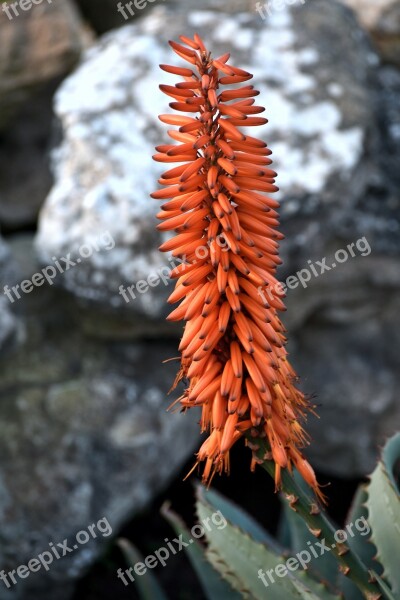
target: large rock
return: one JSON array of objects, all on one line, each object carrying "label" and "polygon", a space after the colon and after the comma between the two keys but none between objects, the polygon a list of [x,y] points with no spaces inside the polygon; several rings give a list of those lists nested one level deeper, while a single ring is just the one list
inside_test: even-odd
[{"label": "large rock", "polygon": [[23,4],[29,9],[25,11],[17,4],[2,2],[0,16],[0,225],[8,230],[14,231],[20,228],[32,228],[36,226],[37,214],[51,186],[48,153],[55,140],[51,130],[53,118],[52,107],[52,97],[63,76],[67,74],[77,62],[90,37],[76,8],[70,0],[50,2],[44,0],[38,4]]},{"label": "large rock", "polygon": [[[5,600],[62,600],[69,597],[73,581],[94,562],[111,538],[106,522],[95,528],[98,537],[82,544],[83,534],[76,541],[76,534],[106,518],[115,536],[121,524],[146,505],[167,483],[194,449],[199,438],[195,415],[167,414],[167,391],[175,375],[176,363],[162,364],[162,360],[176,355],[176,344],[147,336],[147,341],[132,336],[126,342],[118,328],[101,338],[86,332],[86,312],[78,309],[74,300],[58,290],[46,284],[6,303],[17,313],[20,332],[17,341],[2,354],[0,372],[0,513],[2,520],[0,535],[0,568],[8,572],[38,556],[67,538],[73,551],[52,563],[47,573],[43,567],[11,587],[8,594],[2,581],[0,597]],[[30,238],[19,238],[11,241],[12,252],[20,267],[13,279],[8,273],[4,280],[10,286],[18,279],[30,279],[40,268],[35,262]],[[92,309],[90,319],[96,320]]]},{"label": "large rock", "polygon": [[397,206],[396,199],[398,197],[400,186],[400,171],[398,167],[400,160],[400,70],[390,66],[383,66],[379,71],[379,80],[381,96],[381,105],[379,113],[380,125],[384,133],[384,146],[379,156],[382,171],[385,177],[385,187],[391,190],[393,201],[391,205],[394,210]]},{"label": "large rock", "polygon": [[355,10],[360,21],[370,32],[384,61],[400,66],[400,3],[396,0],[343,0],[341,1]]},{"label": "large rock", "polygon": [[[144,6],[139,11],[132,3],[130,12],[125,6],[128,3],[124,0],[119,3],[114,0],[76,0],[77,3],[83,15],[93,29],[98,33],[103,33],[112,29],[123,25],[127,22],[144,14],[154,6],[143,2],[137,4]],[[118,10],[118,4],[120,4],[120,10]],[[149,1],[154,3],[154,0]]]},{"label": "large rock", "polygon": [[[162,2],[168,4],[173,8],[182,6],[182,0],[137,0],[128,7],[128,0],[122,0],[120,3],[115,0],[75,0],[84,16],[92,28],[99,33],[104,33],[114,28],[119,27],[135,19],[147,16],[153,9],[158,4]],[[201,5],[201,9],[225,10],[231,12],[236,12],[239,10],[252,9],[256,0],[230,0],[229,4],[218,0],[202,0]],[[198,0],[187,0],[184,4],[186,11],[199,10],[199,4]]]},{"label": "large rock", "polygon": [[54,141],[52,101],[52,97],[59,81],[57,85],[53,82],[46,84],[40,92],[33,94],[28,102],[21,106],[7,128],[3,129],[0,138],[0,225],[10,231],[15,231],[21,228],[35,228],[39,210],[51,188],[52,182],[49,161],[49,155],[51,146]]},{"label": "large rock", "polygon": [[87,39],[78,11],[70,0],[56,1],[43,0],[42,3],[32,4],[30,8],[24,10],[16,3],[3,2],[0,23],[0,128],[9,122],[10,115],[15,114],[16,109],[30,99],[32,93],[45,83],[68,72],[76,63]]},{"label": "large rock", "polygon": [[[362,251],[352,257],[348,251],[348,260],[329,271],[305,282],[306,288],[299,283],[297,289],[289,290],[286,303],[288,309],[285,321],[289,331],[291,360],[300,375],[303,389],[313,397],[320,419],[310,418],[306,428],[313,438],[308,453],[313,465],[340,477],[355,477],[372,472],[376,461],[378,448],[388,435],[400,430],[400,411],[398,405],[398,349],[400,345],[400,271],[398,258],[380,254],[376,249],[369,234],[366,241],[371,241],[371,254],[363,237],[354,237]],[[338,239],[335,247],[326,252],[328,266],[333,266],[335,251],[347,248],[343,240]],[[299,269],[311,269],[305,259]],[[306,272],[302,272],[300,276],[307,280]],[[320,268],[315,261],[316,270],[320,274]]]},{"label": "large rock", "polygon": [[18,329],[17,320],[11,311],[10,302],[4,294],[3,289],[6,284],[9,283],[13,273],[15,265],[9,248],[0,235],[0,238],[0,316],[0,356],[5,353],[15,338]]},{"label": "large rock", "polygon": [[[217,54],[233,44],[234,61],[255,73],[255,82],[268,109],[269,125],[259,133],[267,138],[274,149],[282,190],[289,199],[284,209],[287,214],[307,212],[313,206],[328,206],[333,202],[348,206],[363,192],[374,170],[370,152],[374,144],[373,112],[367,82],[371,52],[366,43],[349,34],[355,25],[338,6],[323,2],[321,11],[297,10],[295,19],[288,10],[274,13],[267,24],[254,12],[221,16],[216,20],[212,11],[172,12],[169,8],[157,6],[140,22],[107,35],[87,53],[81,66],[62,85],[56,97],[55,108],[63,129],[63,141],[54,157],[55,184],[41,213],[37,247],[43,263],[68,251],[78,255],[79,245],[109,229],[117,248],[100,259],[96,252],[80,269],[69,270],[61,283],[78,295],[117,305],[127,306],[118,290],[120,284],[129,285],[159,269],[163,263],[156,249],[160,237],[154,233],[156,204],[147,195],[154,189],[161,168],[150,159],[155,145],[166,138],[165,128],[160,125],[157,115],[168,110],[168,101],[158,90],[157,83],[172,80],[157,67],[160,62],[174,60],[166,43],[160,43],[167,28],[169,37],[177,37],[180,32],[199,30]],[[158,285],[133,300],[127,308],[141,313],[155,315],[165,303],[165,285]],[[340,27],[331,27],[337,21]]]},{"label": "large rock", "polygon": [[362,24],[371,29],[376,25],[383,13],[386,10],[397,3],[397,0],[341,0],[342,3],[351,7],[357,14]]},{"label": "large rock", "polygon": [[[349,9],[333,1],[321,0],[273,11],[264,19],[254,10],[237,13],[232,5],[224,13],[221,3],[211,0],[207,4],[221,9],[217,16],[213,10],[187,10],[178,2],[172,8],[157,6],[139,22],[106,35],[85,57],[82,66],[62,85],[54,104],[63,129],[63,141],[54,157],[56,183],[43,208],[36,243],[42,262],[79,250],[79,244],[88,243],[107,229],[116,243],[110,253],[95,254],[79,266],[70,270],[58,281],[77,297],[91,299],[109,306],[124,306],[129,313],[160,317],[167,288],[160,283],[126,304],[117,289],[129,285],[161,268],[155,248],[159,241],[154,232],[156,204],[148,198],[160,170],[150,159],[154,145],[168,139],[156,116],[167,110],[168,100],[157,90],[157,83],[174,80],[159,72],[158,63],[176,61],[166,45],[165,30],[169,39],[198,31],[217,55],[231,48],[235,63],[255,74],[254,82],[267,109],[269,124],[258,131],[273,149],[282,195],[282,227],[287,236],[282,246],[283,265],[281,279],[328,257],[351,244],[354,256],[345,261],[341,252],[336,267],[318,278],[311,274],[306,290],[300,285],[288,295],[287,323],[297,365],[307,392],[317,394],[321,419],[317,425],[310,422],[311,433],[316,440],[311,451],[314,462],[320,469],[345,476],[360,476],[373,467],[379,442],[400,425],[397,396],[396,344],[385,344],[386,358],[381,357],[383,333],[400,322],[395,302],[386,301],[387,295],[398,291],[399,231],[399,201],[393,176],[388,169],[387,144],[393,121],[382,115],[381,83],[375,70],[379,60]],[[360,379],[371,384],[359,386]]]}]

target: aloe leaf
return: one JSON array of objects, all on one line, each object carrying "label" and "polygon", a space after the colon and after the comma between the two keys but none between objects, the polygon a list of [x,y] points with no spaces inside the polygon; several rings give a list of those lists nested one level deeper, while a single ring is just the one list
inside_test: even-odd
[{"label": "aloe leaf", "polygon": [[[287,523],[290,530],[291,548],[292,554],[306,550],[310,553],[311,559],[308,565],[310,572],[316,579],[325,581],[333,586],[337,585],[338,571],[338,564],[329,547],[325,548],[316,547],[316,542],[315,537],[311,536],[310,531],[303,520],[294,510],[290,508],[287,500],[284,500],[284,509],[282,517]],[[315,554],[311,551],[310,542]]]},{"label": "aloe leaf", "polygon": [[382,452],[382,457],[385,468],[390,480],[397,495],[400,499],[400,432],[387,441]]},{"label": "aloe leaf", "polygon": [[[213,565],[241,596],[253,600],[300,600],[335,600],[339,597],[328,593],[322,584],[318,584],[308,577],[307,573],[303,571],[296,571],[295,575],[286,567],[287,557],[274,551],[252,538],[238,527],[227,520],[225,528],[220,530],[211,529],[206,531],[208,543],[207,557]],[[199,521],[204,522],[211,519],[215,509],[207,500],[202,490],[198,490],[198,497],[196,505]]]},{"label": "aloe leaf", "polygon": [[254,540],[265,544],[278,553],[282,553],[285,551],[274,538],[255,521],[252,517],[236,504],[213,489],[207,489],[199,485],[197,488],[197,497],[201,496],[206,501],[218,511],[220,511],[224,517],[234,525],[238,526],[242,531],[248,533]]},{"label": "aloe leaf", "polygon": [[384,593],[387,600],[397,600],[397,599],[389,588],[386,583],[376,572],[372,571],[372,575],[376,578],[377,581],[379,586]]},{"label": "aloe leaf", "polygon": [[[367,485],[360,485],[353,499],[348,516],[346,521],[349,526],[353,525],[352,529],[353,535],[348,535],[348,544],[358,555],[367,567],[376,571],[380,574],[380,566],[374,559],[376,555],[376,548],[369,540],[370,529],[368,521],[368,513],[367,506],[368,496]],[[369,530],[364,534],[357,528],[357,524],[361,521],[368,526]]]},{"label": "aloe leaf", "polygon": [[372,474],[368,489],[367,509],[372,530],[371,540],[377,548],[377,558],[384,568],[382,576],[389,584],[394,597],[400,597],[400,497],[396,471],[400,462],[400,433],[387,442],[380,461]]},{"label": "aloe leaf", "polygon": [[[347,574],[363,593],[368,600],[375,600],[380,597],[380,590],[376,581],[372,580],[368,570],[359,558],[345,543],[336,543],[335,535],[336,529],[318,503],[301,489],[287,470],[283,470],[281,474],[282,491],[291,498],[291,503],[306,522],[311,532],[320,539],[326,541],[327,545],[331,547],[336,559],[340,565],[340,569]],[[253,452],[263,468],[275,479],[275,462],[271,460],[269,447],[265,440],[258,440],[257,447],[253,447]]]},{"label": "aloe leaf", "polygon": [[225,599],[234,600],[240,600],[240,596],[219,574],[207,561],[205,553],[205,548],[195,539],[190,534],[185,524],[181,518],[168,507],[165,503],[161,509],[161,513],[178,535],[182,534],[185,540],[189,541],[190,545],[185,547],[185,551],[199,579],[207,600],[221,600]]},{"label": "aloe leaf", "polygon": [[320,590],[314,591],[306,584],[310,581],[305,582],[301,582],[294,578],[293,583],[298,592],[300,593],[303,600],[327,600],[334,599],[342,600],[342,597],[338,595],[333,596],[328,593],[325,587],[321,583]]},{"label": "aloe leaf", "polygon": [[282,511],[278,524],[277,537],[278,540],[281,545],[286,548],[293,548],[292,530],[286,517],[285,511]]},{"label": "aloe leaf", "polygon": [[[168,600],[168,598],[162,589],[156,578],[153,574],[150,569],[147,569],[146,573],[139,577],[135,576],[134,582],[138,589],[141,599],[142,600]],[[134,545],[124,538],[119,538],[117,543],[125,557],[127,563],[132,566],[139,562],[143,562],[143,559],[141,555]]]},{"label": "aloe leaf", "polygon": [[[368,498],[367,485],[360,485],[353,499],[347,519],[348,526],[354,525],[352,531],[358,532],[353,536],[348,536],[348,544],[352,549],[369,569],[373,569],[381,575],[382,570],[381,565],[374,559],[377,551],[375,547],[369,538],[371,531],[362,536],[360,531],[354,530],[354,526],[362,519],[364,523],[368,523],[368,512],[366,504]],[[345,596],[346,600],[363,600],[364,597],[352,581],[341,575],[339,585]]]},{"label": "aloe leaf", "polygon": [[[299,515],[295,508],[291,507],[288,499],[282,493],[283,506],[282,521],[286,522],[286,526],[289,530],[292,553],[300,552],[305,550],[310,552],[311,559],[308,566],[311,576],[318,580],[322,580],[334,587],[337,585],[338,573],[338,564],[329,547],[325,548],[316,547],[316,542],[303,518]],[[301,489],[305,485],[302,479],[294,473],[294,479]],[[310,551],[310,542],[314,552]],[[281,524],[281,528],[285,527]],[[309,490],[305,489],[306,493]]]}]

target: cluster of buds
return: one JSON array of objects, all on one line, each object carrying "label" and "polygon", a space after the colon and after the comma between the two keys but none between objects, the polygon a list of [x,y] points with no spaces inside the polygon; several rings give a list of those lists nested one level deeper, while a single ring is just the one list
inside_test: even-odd
[{"label": "cluster of buds", "polygon": [[[275,274],[280,261],[278,249],[282,235],[278,230],[278,202],[268,195],[279,189],[275,186],[276,173],[271,169],[270,151],[264,142],[242,132],[240,128],[264,125],[268,119],[258,116],[265,108],[255,105],[254,97],[260,93],[251,85],[239,85],[253,78],[250,73],[228,64],[229,54],[213,59],[199,36],[192,39],[181,36],[182,44],[170,42],[172,49],[191,66],[185,67],[161,65],[162,70],[183,78],[173,86],[161,84],[160,89],[174,100],[169,106],[179,114],[164,114],[159,117],[162,122],[177,127],[168,131],[172,143],[156,147],[155,161],[180,164],[164,172],[159,182],[163,187],[152,194],[153,198],[163,201],[158,217],[161,221],[157,229],[175,233],[160,249],[184,260],[170,274],[177,282],[168,302],[179,303],[168,319],[186,321],[180,345],[181,365],[175,384],[184,379],[187,386],[178,401],[183,408],[202,407],[201,430],[209,434],[197,454],[197,463],[204,463],[203,479],[208,482],[215,473],[229,469],[229,449],[245,434],[247,439],[268,438],[270,457],[276,462],[275,481],[279,490],[282,469],[296,467],[308,484],[321,496],[314,472],[299,450],[308,442],[300,422],[311,407],[304,395],[296,386],[296,375],[287,359],[285,331],[278,315],[284,308]],[[269,294],[259,294],[260,287],[269,289]]]}]

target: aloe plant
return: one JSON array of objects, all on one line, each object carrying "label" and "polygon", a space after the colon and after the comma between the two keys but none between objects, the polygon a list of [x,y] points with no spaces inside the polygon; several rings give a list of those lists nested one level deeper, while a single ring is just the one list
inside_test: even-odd
[{"label": "aloe plant", "polygon": [[[368,483],[361,485],[356,494],[346,522],[342,529],[328,519],[322,508],[309,498],[299,477],[285,473],[283,480],[283,519],[280,529],[285,545],[271,537],[266,531],[239,507],[213,490],[198,486],[196,494],[196,507],[199,523],[209,522],[213,514],[220,512],[224,517],[226,524],[223,529],[209,528],[205,530],[206,545],[195,539],[185,549],[209,600],[242,598],[253,600],[346,600],[400,600],[400,433],[389,440],[383,449],[382,456]],[[176,532],[190,540],[190,533],[183,522],[168,508],[164,508],[163,513]],[[274,471],[268,460],[263,463],[267,470]],[[255,451],[265,457],[265,447]]]}]

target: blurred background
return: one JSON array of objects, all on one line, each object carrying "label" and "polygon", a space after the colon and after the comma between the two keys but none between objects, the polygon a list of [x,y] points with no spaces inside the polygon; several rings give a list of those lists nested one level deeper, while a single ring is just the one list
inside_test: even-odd
[{"label": "blurred background", "polygon": [[[256,133],[271,147],[280,187],[283,265],[278,273],[281,280],[308,268],[307,282],[288,290],[286,318],[291,358],[307,393],[315,396],[320,418],[307,423],[313,442],[307,453],[327,488],[331,515],[343,520],[356,485],[372,470],[384,439],[400,428],[398,393],[400,374],[400,194],[400,0],[229,0],[138,0],[134,3],[105,0],[23,0],[1,4],[0,19],[0,567],[7,572],[100,519],[107,518],[115,535],[129,537],[145,556],[174,534],[158,512],[165,499],[190,523],[194,523],[192,484],[184,479],[199,445],[198,414],[167,414],[168,394],[178,363],[162,361],[176,356],[181,327],[166,322],[168,288],[162,280],[154,285],[136,284],[169,264],[156,250],[161,240],[155,229],[158,203],[149,198],[161,170],[151,159],[156,144],[166,143],[166,130],[156,116],[168,110],[168,101],[158,89],[159,83],[176,81],[159,70],[158,63],[178,63],[166,41],[198,32],[216,55],[231,51],[232,63],[251,71],[269,122]],[[0,600],[95,600],[137,598],[134,586],[125,587],[115,573],[126,564],[113,539],[100,536],[9,589],[0,581]],[[248,510],[274,533],[280,507],[265,472],[249,473],[250,451],[234,448],[231,477],[214,479],[214,485]],[[172,599],[204,598],[182,552],[157,572]],[[346,250],[348,258],[321,274],[318,263],[332,264],[337,251]],[[354,257],[346,248],[353,243]]]}]

